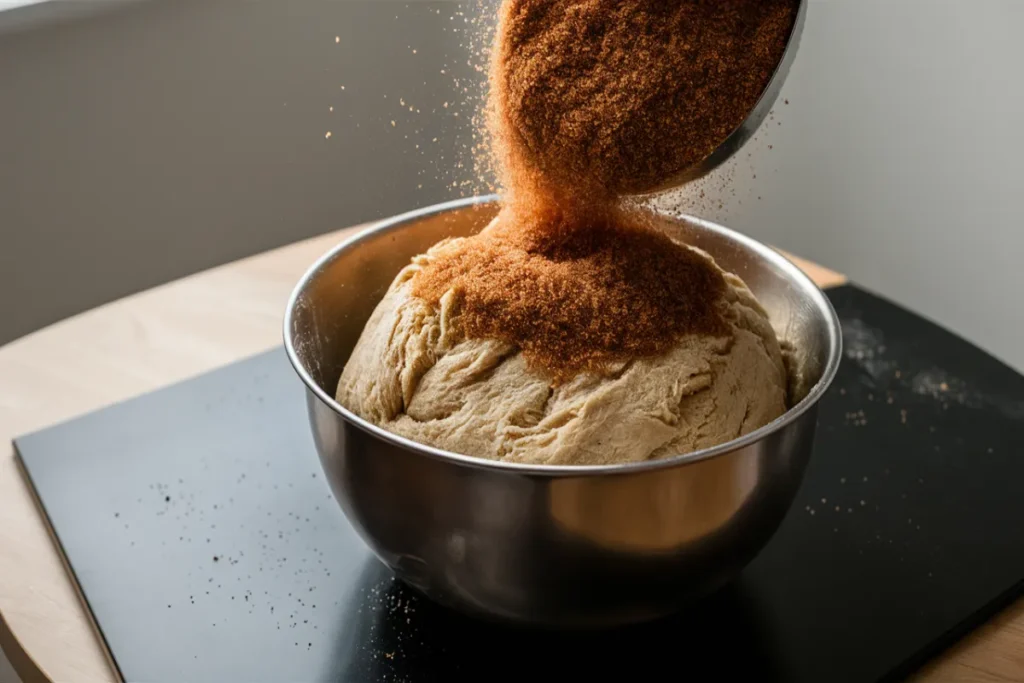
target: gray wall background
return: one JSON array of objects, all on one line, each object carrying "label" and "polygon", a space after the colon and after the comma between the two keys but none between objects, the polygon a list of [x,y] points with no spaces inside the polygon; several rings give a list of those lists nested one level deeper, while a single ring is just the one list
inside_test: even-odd
[{"label": "gray wall background", "polygon": [[[461,91],[481,78],[467,61],[462,11],[473,13],[478,3],[321,0],[76,0],[44,3],[48,16],[29,17],[30,8],[0,15],[0,343],[92,306],[192,272],[318,233],[472,192],[474,186],[451,186],[473,176],[466,162],[472,109]],[[1024,368],[1024,320],[1012,298],[1024,285],[1020,155],[1024,150],[1024,88],[1022,84],[1024,3],[1019,0],[812,0],[804,40],[776,116],[721,179],[706,182],[709,198],[691,209],[851,275],[857,281],[950,327],[1018,368]]]},{"label": "gray wall background", "polygon": [[467,146],[472,142],[472,97],[482,76],[467,63],[464,6],[459,3],[322,0],[141,0],[112,3],[76,0],[10,11],[0,24],[0,343],[113,298],[227,261],[338,228],[471,192],[468,186],[451,187],[472,177]]}]

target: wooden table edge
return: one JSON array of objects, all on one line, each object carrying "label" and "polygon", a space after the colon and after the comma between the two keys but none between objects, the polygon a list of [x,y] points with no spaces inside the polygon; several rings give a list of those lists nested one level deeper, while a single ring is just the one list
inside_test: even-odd
[{"label": "wooden table edge", "polygon": [[53,681],[44,674],[42,668],[33,660],[31,656],[18,640],[4,617],[2,610],[0,610],[0,649],[7,658],[22,683],[53,683]]},{"label": "wooden table edge", "polygon": [[[271,307],[253,315],[252,328],[258,332],[245,349],[228,349],[226,362],[268,349],[280,343],[280,315],[291,289],[308,267],[334,244],[366,227],[356,227],[312,238],[214,268],[126,297],[59,322],[0,347],[0,371],[10,355],[15,365],[29,352],[27,346],[62,337],[74,340],[76,329],[116,322],[124,316],[143,326],[161,318],[161,308],[180,297],[185,299],[174,313],[188,318],[188,307],[205,301],[204,288],[208,296],[236,276],[243,287],[221,303],[228,309],[267,299]],[[64,411],[57,409],[46,419],[26,425],[0,423],[0,438],[12,438],[124,399],[197,375],[223,364],[206,358],[199,360],[193,358],[181,363],[162,380],[126,382],[126,387],[96,401],[70,402]],[[89,646],[83,633],[73,635],[77,646],[97,648],[102,651],[106,669],[89,671],[86,676],[90,680],[117,680],[116,669],[75,581],[72,577],[55,538],[47,532],[50,557],[44,564],[49,564],[50,579],[63,581],[76,594],[75,605],[68,609],[80,611],[90,625]],[[7,605],[0,604],[0,645],[24,683],[50,683],[60,679],[61,671],[52,677],[19,638],[5,613]],[[924,675],[942,668],[974,670],[974,663],[954,661],[993,630],[1024,627],[1024,601],[1021,601],[956,645],[924,669]],[[844,275],[779,250],[824,289],[848,283]],[[11,463],[0,463],[0,479],[11,474]],[[18,466],[17,485],[31,492]],[[245,291],[268,283],[272,284],[265,293]],[[61,579],[57,579],[51,570],[57,562],[60,566]],[[272,321],[265,320],[267,310],[277,310]],[[33,502],[33,514],[43,515],[37,501]],[[66,361],[72,367],[81,359],[76,356]],[[96,670],[98,659],[93,658],[86,663]],[[0,480],[0,485],[14,486],[13,482]],[[143,362],[147,353],[136,353]],[[0,412],[5,407],[0,393]],[[996,677],[990,680],[1014,680]],[[170,355],[165,348],[162,357]]]}]

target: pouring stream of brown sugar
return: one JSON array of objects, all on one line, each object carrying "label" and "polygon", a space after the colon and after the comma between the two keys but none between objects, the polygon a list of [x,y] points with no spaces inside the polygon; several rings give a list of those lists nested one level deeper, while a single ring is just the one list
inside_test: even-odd
[{"label": "pouring stream of brown sugar", "polygon": [[797,20],[797,0],[685,0],[669,3],[652,0],[506,0],[501,7],[490,77],[489,125],[493,152],[506,192],[503,212],[487,231],[444,249],[414,280],[414,294],[435,305],[453,286],[461,298],[461,323],[468,337],[500,339],[522,349],[530,364],[558,378],[610,368],[617,362],[663,354],[687,334],[729,334],[715,305],[726,288],[722,273],[707,257],[675,244],[656,229],[653,217],[621,203],[623,195],[647,192],[706,160],[752,112],[777,70]]}]

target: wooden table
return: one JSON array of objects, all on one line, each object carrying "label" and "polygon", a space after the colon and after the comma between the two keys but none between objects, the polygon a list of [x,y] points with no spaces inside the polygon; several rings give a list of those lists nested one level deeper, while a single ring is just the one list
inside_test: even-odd
[{"label": "wooden table", "polygon": [[[282,315],[288,295],[302,273],[319,256],[357,227],[306,241],[214,269],[118,301],[61,322],[0,348],[0,644],[25,683],[41,681],[82,682],[117,680],[99,638],[14,459],[11,441],[16,436],[187,378],[280,344]],[[920,681],[1024,681],[1024,600],[968,638],[919,675]],[[794,258],[823,288],[844,283],[843,275]]]}]

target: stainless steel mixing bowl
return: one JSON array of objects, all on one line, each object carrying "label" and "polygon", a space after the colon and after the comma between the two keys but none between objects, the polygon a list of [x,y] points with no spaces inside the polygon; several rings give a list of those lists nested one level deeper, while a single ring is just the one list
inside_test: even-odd
[{"label": "stainless steel mixing bowl", "polygon": [[663,616],[733,578],[765,545],[789,508],[811,452],[816,420],[816,405],[835,374],[842,353],[839,323],[829,301],[807,276],[772,249],[722,227],[695,219],[666,222],[668,232],[711,253],[724,268],[743,277],[768,311],[781,338],[793,344],[795,376],[803,379],[796,404],[782,417],[748,435],[717,447],[658,461],[608,466],[531,466],[487,461],[446,452],[404,439],[364,421],[333,400],[337,380],[366,320],[401,267],[443,237],[474,234],[493,218],[499,205],[492,196],[439,205],[393,218],[337,246],[312,266],[296,287],[287,307],[284,325],[285,346],[291,362],[307,388],[308,411],[320,460],[339,504],[367,544],[402,580],[440,603],[471,615],[540,626],[583,627],[619,625]]}]

